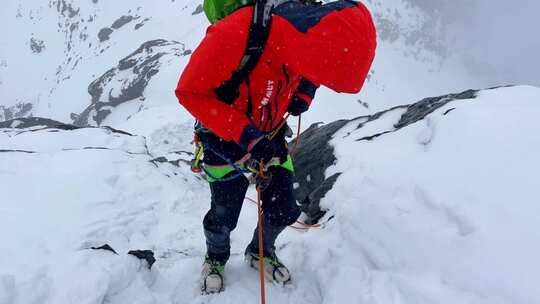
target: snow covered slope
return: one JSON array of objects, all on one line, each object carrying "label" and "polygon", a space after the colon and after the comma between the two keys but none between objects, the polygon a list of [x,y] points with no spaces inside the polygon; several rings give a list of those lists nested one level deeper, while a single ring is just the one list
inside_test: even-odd
[{"label": "snow covered slope", "polygon": [[[347,290],[354,294],[352,303],[538,303],[540,295],[536,286],[540,271],[540,234],[537,226],[540,221],[538,199],[540,160],[540,124],[537,118],[540,113],[540,89],[532,87],[515,87],[476,92],[470,91],[444,98],[427,99],[411,106],[400,107],[369,117],[362,117],[351,121],[334,134],[331,142],[335,150],[336,164],[326,171],[327,178],[341,173],[330,192],[322,200],[322,209],[329,209],[337,224],[329,226],[310,248],[332,248],[325,254],[335,262],[326,270],[332,273],[332,283],[324,286],[330,290],[345,291],[344,282],[351,282]],[[337,292],[329,303],[345,301]],[[355,273],[357,281],[347,280]]]},{"label": "snow covered slope", "polygon": [[[32,112],[36,116],[43,116],[66,122],[78,119],[70,114],[79,114],[97,101],[105,103],[123,101],[141,102],[144,98],[141,92],[146,90],[150,79],[160,88],[153,95],[150,88],[146,93],[159,101],[164,95],[166,101],[170,102],[179,71],[187,61],[185,57],[201,38],[204,33],[205,22],[198,9],[199,1],[157,1],[150,6],[147,1],[138,0],[127,3],[103,1],[50,0],[46,1],[16,0],[5,3],[1,12],[0,27],[15,29],[2,35],[0,46],[0,57],[2,62],[0,88],[4,110],[16,104],[32,104]],[[135,94],[128,94],[129,99],[120,98],[123,92],[134,88],[129,84],[137,84]],[[107,85],[93,85],[104,79],[111,82]],[[102,95],[96,92],[100,87],[106,90]],[[137,64],[141,64],[148,68],[135,69]],[[151,41],[163,41],[157,45]],[[159,69],[161,75],[155,75]]]},{"label": "snow covered slope", "polygon": [[[540,271],[540,210],[537,202],[540,143],[538,117],[540,113],[540,89],[532,87],[510,87],[436,98],[343,122],[342,126],[329,132],[336,162],[325,171],[325,178],[341,173],[321,201],[322,208],[329,210],[322,219],[323,228],[300,232],[289,228],[278,242],[282,258],[294,273],[294,283],[286,288],[268,285],[268,303],[395,303],[420,304],[424,303],[525,304],[540,302],[537,284]],[[200,296],[197,291],[197,278],[204,252],[204,241],[200,223],[210,197],[206,182],[191,173],[186,163],[190,156],[189,125],[167,123],[144,137],[106,128],[79,128],[41,120],[16,120],[0,125],[0,253],[0,304],[56,303],[256,303],[258,298],[257,274],[242,263],[241,253],[250,238],[256,217],[254,205],[246,204],[238,227],[233,236],[233,256],[227,267],[227,291],[217,296]],[[157,260],[150,271],[148,262],[127,254],[131,250],[153,250]],[[153,113],[167,122],[172,116],[163,108]],[[110,245],[117,253],[97,249],[105,244]],[[311,180],[304,175],[303,186]]]}]

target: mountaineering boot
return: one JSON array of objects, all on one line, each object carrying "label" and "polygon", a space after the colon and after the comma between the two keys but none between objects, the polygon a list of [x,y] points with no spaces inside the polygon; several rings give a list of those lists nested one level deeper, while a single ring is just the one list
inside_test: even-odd
[{"label": "mountaineering boot", "polygon": [[206,255],[201,274],[201,290],[203,294],[210,294],[222,292],[224,289],[224,271],[225,263],[212,259],[207,256]]},{"label": "mountaineering boot", "polygon": [[[284,264],[280,261],[275,253],[275,243],[278,236],[287,226],[277,226],[273,225],[265,218],[263,218],[262,226],[263,236],[262,240],[264,251],[265,276],[275,282],[281,284],[285,284],[291,281],[291,277],[290,272]],[[245,259],[249,266],[255,269],[259,270],[259,241],[258,226],[254,231],[252,241],[247,247],[245,253]]]},{"label": "mountaineering boot", "polygon": [[[291,282],[291,276],[289,271],[287,267],[280,261],[275,253],[275,250],[271,250],[271,254],[264,254],[264,263],[265,277],[279,284],[284,285]],[[259,271],[259,265],[260,261],[258,252],[254,252],[252,246],[248,246],[245,253],[245,259],[249,266]]]}]

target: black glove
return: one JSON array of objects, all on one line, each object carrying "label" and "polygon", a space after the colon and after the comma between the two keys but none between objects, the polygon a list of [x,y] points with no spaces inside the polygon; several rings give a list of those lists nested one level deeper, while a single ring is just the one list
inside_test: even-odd
[{"label": "black glove", "polygon": [[311,102],[314,98],[318,87],[313,83],[306,79],[301,79],[301,80],[291,101],[288,107],[288,111],[292,116],[297,116],[308,110]]},{"label": "black glove", "polygon": [[295,94],[290,102],[287,110],[290,114],[294,116],[298,116],[303,113],[307,111],[309,108],[309,104],[303,99]]},{"label": "black glove", "polygon": [[251,155],[250,159],[251,163],[256,163],[257,165],[261,162],[266,164],[273,158],[275,154],[275,150],[274,146],[270,140],[265,136],[257,140],[257,142],[248,150]]}]

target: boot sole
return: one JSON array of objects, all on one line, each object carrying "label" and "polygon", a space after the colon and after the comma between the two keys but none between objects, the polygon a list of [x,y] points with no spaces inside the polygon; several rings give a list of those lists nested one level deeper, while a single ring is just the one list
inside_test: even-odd
[{"label": "boot sole", "polygon": [[224,281],[223,277],[220,274],[219,277],[221,281],[221,288],[220,286],[219,290],[207,290],[207,284],[206,279],[202,280],[201,285],[201,293],[204,295],[208,295],[217,294],[222,292],[225,290]]}]

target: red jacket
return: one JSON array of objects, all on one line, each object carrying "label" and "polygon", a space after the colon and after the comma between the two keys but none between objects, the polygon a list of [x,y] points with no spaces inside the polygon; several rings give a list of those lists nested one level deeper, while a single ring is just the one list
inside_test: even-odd
[{"label": "red jacket", "polygon": [[[194,52],[178,83],[176,94],[181,104],[198,120],[207,128],[224,140],[233,140],[245,147],[246,143],[258,136],[257,130],[267,132],[276,128],[287,111],[291,98],[295,93],[302,78],[309,80],[317,86],[324,85],[338,92],[355,93],[360,91],[366,78],[375,55],[376,35],[371,16],[366,7],[361,3],[353,4],[346,0],[317,7],[307,7],[295,2],[283,4],[275,10],[268,42],[259,63],[250,75],[249,80],[240,87],[240,96],[231,107],[218,99],[213,90],[229,79],[233,71],[237,68],[245,50],[253,8],[249,7],[243,8],[209,27],[205,38]],[[246,116],[249,99],[252,103],[252,117]]]}]

